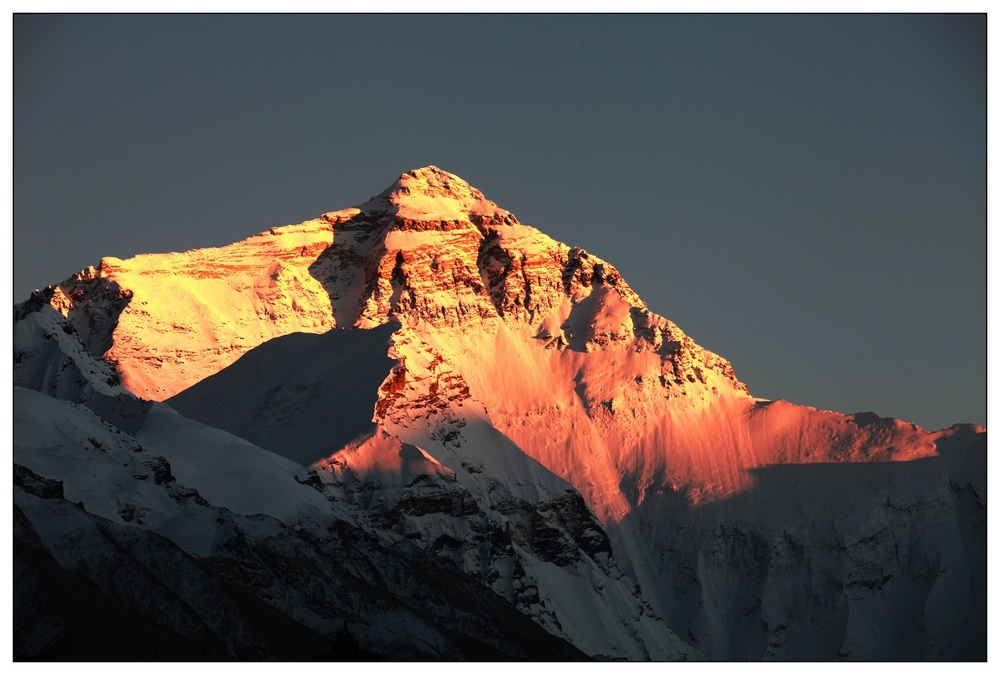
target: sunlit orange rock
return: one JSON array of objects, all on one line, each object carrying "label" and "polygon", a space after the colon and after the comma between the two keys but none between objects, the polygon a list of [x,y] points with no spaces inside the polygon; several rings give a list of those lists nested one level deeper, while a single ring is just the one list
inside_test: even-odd
[{"label": "sunlit orange rock", "polygon": [[727,360],[700,347],[672,322],[650,311],[612,265],[580,249],[567,246],[524,224],[458,177],[433,166],[404,173],[392,186],[366,203],[296,225],[281,226],[222,248],[106,260],[43,292],[47,302],[70,318],[91,349],[117,367],[127,388],[145,399],[166,399],[233,363],[244,353],[269,339],[294,332],[323,332],[336,328],[368,328],[399,321],[389,354],[399,364],[387,374],[372,416],[404,438],[427,419],[480,413],[539,462],[578,487],[604,522],[619,520],[649,494],[665,490],[683,493],[694,502],[730,494],[752,484],[750,469],[771,464],[836,461],[885,461],[934,455],[936,441],[950,431],[931,433],[894,421],[860,425],[853,417],[752,397]]}]

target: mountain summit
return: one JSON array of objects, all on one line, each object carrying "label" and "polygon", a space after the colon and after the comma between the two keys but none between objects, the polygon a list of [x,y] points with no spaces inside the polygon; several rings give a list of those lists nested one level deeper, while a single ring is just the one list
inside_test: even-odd
[{"label": "mountain summit", "polygon": [[[297,501],[393,545],[412,547],[491,590],[552,635],[599,658],[965,658],[985,649],[984,608],[975,590],[985,579],[985,481],[985,429],[964,424],[933,432],[872,413],[842,414],[753,397],[725,359],[699,346],[676,325],[651,311],[610,263],[525,225],[456,175],[430,166],[408,172],[371,200],[303,223],[277,227],[226,247],[113,259],[38,292],[16,308],[16,384],[87,406],[117,428],[168,457],[178,477],[253,515],[254,503],[218,488],[231,478],[192,469],[214,452],[210,437],[267,465],[294,477],[288,503],[259,508],[288,527],[303,527]],[[213,556],[219,535],[208,531],[194,553]],[[54,470],[32,449],[35,474]],[[184,425],[197,422],[212,430],[200,436]]]},{"label": "mountain summit", "polygon": [[459,177],[434,166],[428,166],[403,173],[398,180],[377,196],[360,207],[360,211],[391,211],[405,221],[444,221],[480,219],[484,218],[499,219],[510,218],[511,214],[489,200],[478,190]]}]

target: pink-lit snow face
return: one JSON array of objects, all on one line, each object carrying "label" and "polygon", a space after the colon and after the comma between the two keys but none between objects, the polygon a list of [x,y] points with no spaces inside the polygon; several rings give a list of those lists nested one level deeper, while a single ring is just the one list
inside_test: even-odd
[{"label": "pink-lit snow face", "polygon": [[[370,202],[299,224],[276,228],[222,248],[108,260],[56,288],[49,303],[72,318],[93,349],[117,365],[126,387],[143,398],[163,400],[234,363],[245,352],[280,335],[399,324],[386,354],[396,366],[386,367],[369,419],[386,430],[389,439],[355,447],[350,453],[360,470],[401,477],[447,465],[429,434],[459,419],[486,424],[502,432],[522,453],[580,490],[602,521],[617,521],[652,495],[675,491],[696,503],[731,495],[752,485],[752,470],[769,464],[910,459],[934,454],[935,436],[895,421],[865,424],[835,413],[752,399],[726,360],[700,347],[669,320],[652,313],[609,263],[522,224],[461,179],[433,166],[409,172]],[[102,312],[113,316],[111,333],[101,334],[89,318]],[[330,382],[349,393],[351,382]]]}]

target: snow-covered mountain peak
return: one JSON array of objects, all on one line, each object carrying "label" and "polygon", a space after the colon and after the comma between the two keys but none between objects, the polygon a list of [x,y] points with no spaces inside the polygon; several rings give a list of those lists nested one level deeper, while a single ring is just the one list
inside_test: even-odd
[{"label": "snow-covered mountain peak", "polygon": [[[697,347],[677,326],[651,312],[612,265],[585,251],[556,241],[515,218],[461,178],[430,165],[405,173],[378,196],[360,206],[329,212],[316,219],[269,230],[224,247],[163,254],[144,254],[125,260],[110,258],[42,291],[30,302],[49,304],[70,320],[91,352],[116,365],[126,387],[141,398],[163,400],[229,365],[247,351],[270,339],[293,332],[321,333],[333,328],[372,328],[398,317],[403,325],[421,324],[421,341],[438,333],[445,342],[480,331],[493,336],[503,324],[537,348],[577,352],[621,350],[653,353],[650,376],[712,387],[702,372],[718,371],[727,387],[742,389],[727,362]],[[452,352],[441,342],[434,353]],[[661,372],[660,361],[668,361],[668,373]]]},{"label": "snow-covered mountain peak", "polygon": [[410,221],[426,222],[431,221],[464,221],[479,222],[483,219],[517,222],[511,214],[486,198],[483,193],[458,176],[431,165],[401,174],[398,180],[381,193],[360,207],[362,211],[371,212],[389,211],[403,222]]},{"label": "snow-covered mountain peak", "polygon": [[[676,636],[714,658],[881,658],[985,654],[985,606],[976,590],[985,586],[985,429],[961,424],[936,432],[869,413],[846,415],[752,397],[726,360],[702,348],[673,323],[651,311],[610,263],[521,223],[459,177],[430,165],[407,173],[372,200],[303,223],[270,229],[225,247],[103,260],[15,307],[14,375],[20,401],[15,448],[20,512],[42,531],[22,533],[21,543],[49,538],[77,560],[76,539],[60,539],[88,514],[114,525],[117,541],[131,540],[137,526],[166,537],[216,571],[230,569],[239,584],[326,636],[357,617],[334,584],[326,596],[314,596],[315,583],[339,579],[339,563],[384,594],[412,595],[392,555],[418,562],[449,590],[463,577],[551,633],[600,658],[691,658],[699,655]],[[384,603],[364,629],[426,641],[427,628],[388,621]],[[456,608],[475,594],[456,592]],[[453,652],[427,643],[432,656]]]}]

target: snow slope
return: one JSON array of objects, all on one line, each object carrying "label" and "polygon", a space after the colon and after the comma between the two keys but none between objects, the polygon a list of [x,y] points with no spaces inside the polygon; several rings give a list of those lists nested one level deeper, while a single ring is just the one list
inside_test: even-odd
[{"label": "snow slope", "polygon": [[[184,420],[158,403],[143,436],[164,451],[176,439],[172,464],[80,406],[27,390],[15,389],[16,421],[14,515],[14,647],[17,658],[47,660],[230,660],[271,660],[582,659],[585,655],[547,633],[452,565],[425,556],[404,542],[391,545],[335,515],[336,508],[312,486],[285,480],[292,463],[232,438],[249,456],[235,473],[227,452],[213,456],[225,434]],[[207,495],[238,510],[213,503],[172,474],[202,485]],[[274,487],[250,492],[240,487],[265,485],[269,479]],[[189,459],[200,452],[211,457],[206,461]]]}]

